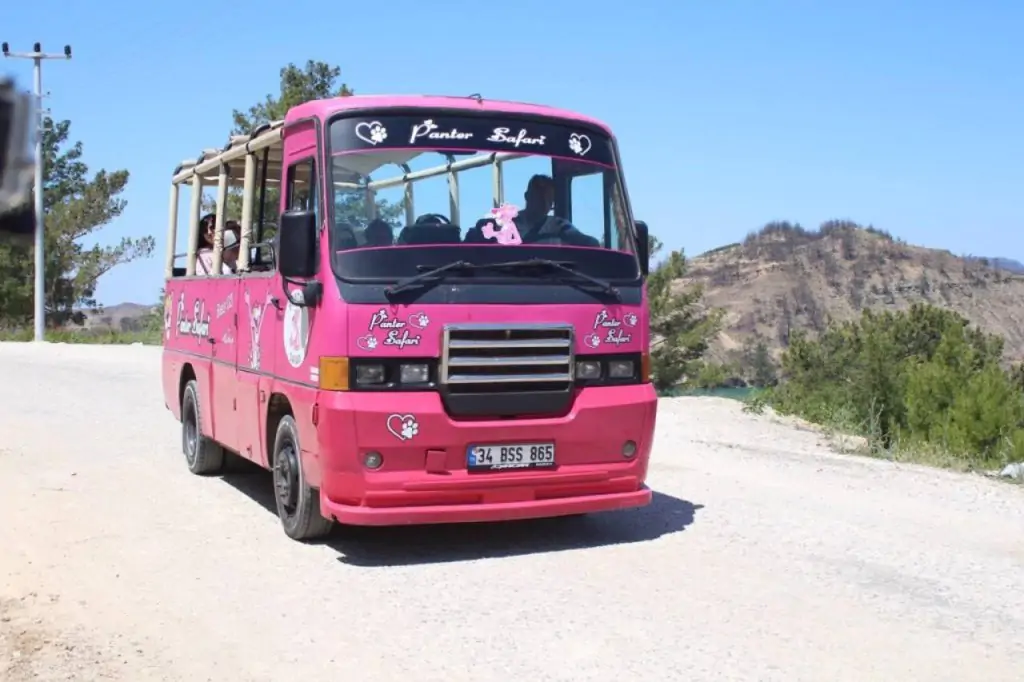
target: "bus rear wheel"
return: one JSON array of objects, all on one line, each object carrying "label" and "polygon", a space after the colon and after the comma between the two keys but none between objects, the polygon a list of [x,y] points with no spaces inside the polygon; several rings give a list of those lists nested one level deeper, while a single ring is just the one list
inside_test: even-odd
[{"label": "bus rear wheel", "polygon": [[201,412],[196,379],[192,379],[186,384],[183,395],[181,411],[182,419],[182,447],[188,468],[193,474],[202,475],[216,474],[222,470],[225,457],[224,448],[211,439],[202,435]]},{"label": "bus rear wheel", "polygon": [[323,517],[320,511],[319,492],[307,485],[302,469],[298,433],[294,418],[290,415],[284,415],[278,424],[273,449],[273,479],[277,511],[287,536],[300,541],[316,539],[327,535],[332,528],[332,521]]}]

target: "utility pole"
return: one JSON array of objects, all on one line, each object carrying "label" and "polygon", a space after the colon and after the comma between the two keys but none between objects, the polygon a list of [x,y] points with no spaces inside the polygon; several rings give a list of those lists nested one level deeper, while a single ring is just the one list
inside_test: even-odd
[{"label": "utility pole", "polygon": [[43,164],[43,130],[45,111],[43,107],[42,76],[42,61],[49,59],[72,59],[71,45],[64,45],[63,54],[43,54],[40,42],[34,43],[32,52],[11,52],[7,42],[3,42],[1,47],[4,58],[32,59],[34,66],[34,92],[37,103],[36,112],[38,117],[35,146],[35,219],[36,224],[35,241],[34,333],[34,341],[44,342],[45,318],[44,239]]}]

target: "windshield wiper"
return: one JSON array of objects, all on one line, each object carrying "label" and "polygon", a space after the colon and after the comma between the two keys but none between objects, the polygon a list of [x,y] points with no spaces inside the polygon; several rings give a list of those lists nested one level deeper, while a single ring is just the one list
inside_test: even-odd
[{"label": "windshield wiper", "polygon": [[455,261],[439,267],[419,266],[424,271],[419,274],[399,281],[384,290],[385,295],[390,296],[416,285],[441,281],[447,273],[458,271],[469,271],[489,269],[506,270],[526,269],[541,267],[557,271],[573,278],[581,279],[599,288],[616,299],[621,300],[620,291],[608,282],[579,271],[566,262],[540,258],[533,258],[524,260],[494,263],[478,264],[467,261]]},{"label": "windshield wiper", "polygon": [[478,267],[485,267],[499,269],[527,269],[533,267],[545,267],[585,281],[598,287],[603,291],[621,301],[620,292],[616,287],[604,280],[589,275],[574,268],[567,262],[541,258],[531,258],[526,260],[502,262]]},{"label": "windshield wiper", "polygon": [[401,291],[421,283],[433,282],[440,281],[446,273],[459,270],[471,270],[479,267],[469,261],[454,261],[445,265],[438,267],[429,269],[419,274],[399,281],[384,290],[385,295],[391,296]]}]

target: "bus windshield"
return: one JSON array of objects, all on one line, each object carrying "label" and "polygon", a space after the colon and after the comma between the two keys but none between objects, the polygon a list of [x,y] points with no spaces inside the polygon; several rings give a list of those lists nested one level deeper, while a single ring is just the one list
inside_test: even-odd
[{"label": "bus windshield", "polygon": [[[331,245],[337,275],[405,276],[422,267],[428,252],[478,262],[541,256],[571,261],[599,276],[631,279],[638,276],[635,241],[612,141],[605,133],[572,121],[548,119],[541,120],[422,111],[415,114],[366,116],[336,119],[330,125],[330,182],[333,207]],[[400,247],[420,247],[417,258],[398,257]]]}]

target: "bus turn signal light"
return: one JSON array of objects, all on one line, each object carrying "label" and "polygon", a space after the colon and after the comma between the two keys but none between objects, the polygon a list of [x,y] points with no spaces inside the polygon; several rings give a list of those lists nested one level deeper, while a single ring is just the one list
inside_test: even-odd
[{"label": "bus turn signal light", "polygon": [[349,388],[349,358],[345,357],[320,357],[319,362],[319,388],[323,390],[342,391],[347,391]]}]

